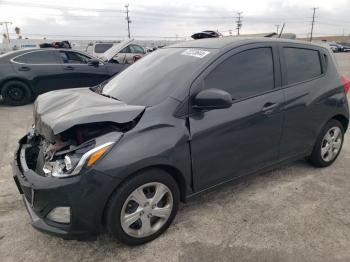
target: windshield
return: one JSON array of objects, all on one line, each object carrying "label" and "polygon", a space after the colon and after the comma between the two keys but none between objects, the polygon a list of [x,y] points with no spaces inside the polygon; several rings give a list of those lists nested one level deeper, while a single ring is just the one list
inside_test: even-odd
[{"label": "windshield", "polygon": [[174,48],[160,49],[152,53],[141,59],[113,78],[103,87],[102,94],[110,96],[130,104],[135,105],[152,106],[158,104],[163,101],[173,93],[176,88],[185,86],[187,81],[191,78],[192,74],[203,64],[210,59],[217,50],[213,49],[208,50],[200,49]]}]

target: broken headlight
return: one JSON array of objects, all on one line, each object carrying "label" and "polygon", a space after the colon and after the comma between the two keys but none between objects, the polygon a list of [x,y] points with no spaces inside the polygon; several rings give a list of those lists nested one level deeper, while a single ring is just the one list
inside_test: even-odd
[{"label": "broken headlight", "polygon": [[54,177],[66,177],[78,175],[83,167],[84,166],[90,167],[95,164],[95,162],[101,158],[115,142],[108,142],[101,145],[95,147],[91,149],[83,154],[77,154],[73,152],[69,154],[65,155],[63,159],[59,159],[55,161],[50,162],[46,162],[43,167],[43,172],[44,170],[45,175],[49,176],[50,175]]}]

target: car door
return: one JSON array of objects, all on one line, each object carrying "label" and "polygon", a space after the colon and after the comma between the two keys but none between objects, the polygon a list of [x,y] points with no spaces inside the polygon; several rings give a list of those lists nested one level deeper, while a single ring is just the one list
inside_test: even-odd
[{"label": "car door", "polygon": [[110,77],[107,69],[102,62],[97,66],[92,65],[87,62],[92,58],[82,53],[74,51],[60,50],[59,53],[60,55],[62,68],[65,73],[64,74],[65,83],[64,88],[87,87],[94,86],[104,81]]},{"label": "car door", "polygon": [[283,134],[281,142],[281,156],[282,160],[288,158],[295,157],[306,154],[312,150],[314,142],[318,134],[320,126],[324,121],[324,115],[319,113],[322,112],[322,103],[316,102],[326,97],[322,88],[328,85],[333,85],[333,83],[324,81],[325,69],[324,62],[324,58],[319,48],[307,46],[301,44],[285,43],[280,43],[280,50],[282,65],[282,82],[285,94],[285,103],[284,107],[285,115],[285,120],[283,130]]},{"label": "car door", "polygon": [[113,57],[113,61],[114,60],[121,64],[126,64],[129,56],[130,56],[131,51],[129,46],[124,47],[119,53],[118,53]]},{"label": "car door", "polygon": [[32,51],[29,51],[16,57],[11,60],[13,68],[14,68],[20,78],[23,78],[28,80],[33,88],[32,89],[35,95],[54,90],[59,89],[63,87],[65,82],[62,77],[63,73],[57,54],[57,50],[36,50]]},{"label": "car door", "polygon": [[194,97],[200,90],[214,88],[224,90],[231,94],[233,99],[231,108],[202,111],[194,108],[189,118],[191,137],[191,150],[195,191],[199,191],[223,181],[229,180],[254,171],[270,165],[278,160],[283,114],[280,108],[284,100],[283,92],[280,88],[280,73],[278,56],[276,51],[277,47],[273,44],[255,44],[237,48],[227,53],[219,59],[202,74],[191,87],[190,97]]}]

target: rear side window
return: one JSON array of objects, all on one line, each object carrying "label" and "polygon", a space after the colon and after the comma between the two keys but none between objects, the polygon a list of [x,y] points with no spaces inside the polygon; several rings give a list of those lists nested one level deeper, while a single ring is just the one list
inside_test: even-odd
[{"label": "rear side window", "polygon": [[309,80],[322,74],[322,70],[320,56],[318,51],[309,49],[296,48],[284,47],[283,50],[284,55],[287,74],[287,83],[291,84],[307,80]]},{"label": "rear side window", "polygon": [[216,88],[224,90],[231,94],[233,99],[240,99],[256,95],[274,89],[274,75],[273,62],[272,49],[268,47],[252,49],[250,49],[234,55],[223,62],[218,66],[208,75],[204,81],[205,88]]},{"label": "rear side window", "polygon": [[54,51],[36,51],[28,53],[27,53],[23,55],[19,56],[14,59],[14,61],[19,63],[36,64],[57,64],[56,56],[55,55]]}]

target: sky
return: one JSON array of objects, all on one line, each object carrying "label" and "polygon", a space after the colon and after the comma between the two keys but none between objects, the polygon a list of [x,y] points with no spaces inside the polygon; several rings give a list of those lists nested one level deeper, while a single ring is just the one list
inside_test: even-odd
[{"label": "sky", "polygon": [[[0,21],[10,21],[9,29],[11,38],[16,38],[14,27],[20,27],[23,37],[39,38],[94,39],[122,39],[127,37],[127,25],[125,9],[125,5],[129,3],[131,36],[140,39],[172,39],[189,37],[193,33],[204,30],[217,30],[227,35],[231,32],[235,34],[237,12],[242,12],[243,22],[241,34],[275,32],[278,24],[280,29],[285,22],[284,32],[296,33],[298,37],[306,37],[310,33],[313,7],[317,7],[314,31],[314,36],[329,35],[350,35],[350,0],[247,0],[243,1],[231,0],[212,1],[204,0],[193,0],[189,1],[183,0],[174,1],[152,0],[145,1],[137,0],[91,0],[68,0],[53,1],[45,0],[0,0]],[[0,33],[4,34],[4,29],[0,25]]]}]

